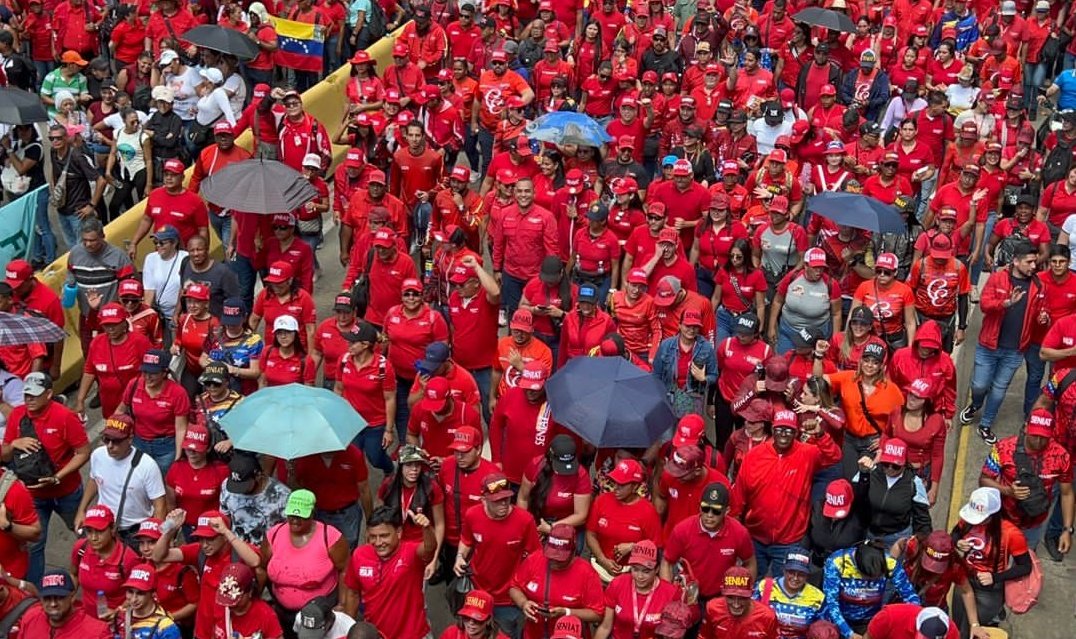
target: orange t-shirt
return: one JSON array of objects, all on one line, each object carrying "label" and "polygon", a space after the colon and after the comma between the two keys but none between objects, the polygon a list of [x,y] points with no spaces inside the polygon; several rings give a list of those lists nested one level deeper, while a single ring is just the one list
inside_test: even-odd
[{"label": "orange t-shirt", "polygon": [[553,361],[551,349],[539,339],[533,338],[524,346],[517,345],[510,335],[499,339],[497,346],[497,353],[492,367],[503,374],[499,384],[495,391],[495,397],[502,397],[509,388],[515,387],[521,373],[509,364],[509,359],[512,351],[517,351],[524,363],[537,360],[542,362],[545,366],[547,371],[552,371]]},{"label": "orange t-shirt", "polygon": [[900,333],[904,328],[904,308],[915,308],[915,299],[914,294],[908,285],[899,281],[894,281],[886,290],[876,286],[876,280],[871,279],[860,283],[853,295],[853,299],[858,301],[872,311],[876,319],[876,328],[885,334],[893,334]]},{"label": "orange t-shirt", "polygon": [[875,390],[863,402],[856,371],[842,371],[825,376],[834,394],[840,396],[842,407],[846,415],[845,430],[856,437],[871,437],[879,434],[879,430],[874,428],[864,411],[864,404],[880,430],[887,423],[889,413],[903,405],[904,398],[902,393],[892,381],[881,381],[875,384]]}]

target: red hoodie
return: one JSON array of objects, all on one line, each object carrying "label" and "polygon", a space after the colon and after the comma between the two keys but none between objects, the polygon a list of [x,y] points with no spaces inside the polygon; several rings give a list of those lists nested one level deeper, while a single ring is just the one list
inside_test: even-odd
[{"label": "red hoodie", "polygon": [[[993,349],[997,348],[1001,326],[1007,309],[1004,305],[1005,300],[1009,299],[1013,285],[1012,285],[1011,267],[992,273],[983,288],[980,303],[983,318],[979,338],[979,344],[987,348]],[[1030,342],[1032,328],[1045,308],[1045,291],[1040,280],[1032,275],[1027,296],[1027,303],[1022,326],[1019,345],[1021,351],[1026,350]]]},{"label": "red hoodie", "polygon": [[889,360],[887,373],[891,380],[902,390],[913,381],[920,378],[930,380],[938,394],[934,398],[934,408],[946,419],[952,419],[956,409],[956,376],[955,367],[950,355],[939,348],[934,356],[927,358],[921,358],[918,353],[918,346],[927,341],[940,345],[942,341],[940,328],[934,320],[928,320],[919,327],[912,344],[897,350]]},{"label": "red hoodie", "polygon": [[731,515],[741,520],[755,540],[766,545],[799,543],[805,535],[809,521],[811,504],[810,495],[814,473],[841,460],[841,451],[829,435],[823,432],[811,443],[793,442],[789,451],[783,454],[777,452],[771,440],[752,449],[746,455],[731,494]]}]

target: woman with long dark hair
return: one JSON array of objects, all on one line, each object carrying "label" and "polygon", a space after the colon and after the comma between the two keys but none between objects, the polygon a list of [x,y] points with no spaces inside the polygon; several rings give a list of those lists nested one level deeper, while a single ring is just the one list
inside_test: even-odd
[{"label": "woman with long dark hair", "polygon": [[494,599],[488,592],[478,589],[467,592],[463,599],[463,605],[457,613],[457,624],[445,628],[439,639],[510,639],[500,628],[493,617]]},{"label": "woman with long dark hair", "polygon": [[1005,605],[1005,582],[1028,576],[1032,569],[1032,562],[1024,534],[1016,525],[1003,518],[1001,511],[1001,495],[998,489],[991,487],[980,487],[972,492],[967,503],[959,510],[960,520],[951,531],[957,554],[961,555],[974,595],[976,611],[968,610],[961,599],[953,599],[953,619],[963,636],[968,636],[969,630],[978,628],[979,624],[990,625],[1002,611]]},{"label": "woman with long dark hair", "polygon": [[712,197],[707,213],[696,228],[694,242],[690,250],[689,260],[694,266],[701,296],[712,297],[716,294],[716,272],[728,266],[730,253],[737,240],[747,240],[748,236],[746,227],[731,216],[729,197],[722,192]]},{"label": "woman with long dark hair", "polygon": [[948,596],[955,585],[954,599],[959,598],[967,610],[974,626],[972,636],[978,639],[979,635],[975,630],[980,630],[974,595],[968,576],[960,556],[954,550],[953,541],[949,533],[943,530],[934,530],[927,536],[916,535],[896,543],[890,554],[900,557],[909,580],[921,597],[923,606],[933,606],[949,611]]},{"label": "woman with long dark hair", "polygon": [[933,397],[938,391],[929,379],[919,378],[904,386],[905,403],[890,413],[886,431],[891,436],[900,439],[908,444],[907,464],[926,485],[928,498],[931,505],[935,504],[944,463],[947,430],[943,416],[934,409]]},{"label": "woman with long dark hair", "polygon": [[276,318],[273,328],[273,344],[262,352],[260,359],[260,376],[258,380],[258,387],[280,386],[292,383],[303,384],[307,382],[307,353],[299,337],[299,325],[297,320],[289,315],[283,315]]},{"label": "woman with long dark hair", "polygon": [[577,93],[582,81],[597,73],[600,62],[603,60],[601,24],[592,18],[585,26],[582,32],[582,36],[574,40],[569,47],[567,61],[574,66],[576,71],[573,75],[573,91]]},{"label": "woman with long dark hair", "polygon": [[717,331],[717,344],[731,335],[734,318],[747,311],[753,311],[760,318],[765,318],[765,298],[767,286],[763,271],[755,266],[752,244],[745,238],[738,238],[733,240],[723,264],[714,270],[714,287],[712,302],[716,309]]},{"label": "woman with long dark hair", "polygon": [[[845,420],[845,412],[836,402],[829,385],[822,376],[814,375],[806,379],[791,403],[792,408],[797,414],[802,436],[806,438],[811,437],[805,433],[814,432],[814,426],[819,425],[830,435],[839,446],[843,445],[843,432]],[[826,486],[832,481],[841,477],[842,465],[839,461],[834,464],[815,473],[812,489],[812,502],[824,497]]]},{"label": "woman with long dark hair", "polygon": [[[530,512],[538,524],[538,533],[547,536],[555,524],[567,524],[581,531],[586,522],[592,500],[592,490],[589,473],[583,465],[579,463],[576,442],[570,435],[560,434],[554,437],[545,456],[535,458],[523,475],[516,506]],[[582,544],[577,542],[577,547],[582,548]]]},{"label": "woman with long dark hair", "polygon": [[832,361],[839,371],[857,370],[859,363],[860,357],[867,344],[872,343],[885,346],[884,341],[874,333],[875,317],[870,307],[860,305],[851,311],[844,331],[836,334],[827,351],[826,357]]},{"label": "woman with long dark hair", "polygon": [[[431,468],[430,459],[427,453],[419,447],[411,445],[403,445],[398,452],[399,464],[396,472],[385,478],[378,495],[380,503],[397,512],[398,521],[403,521],[401,542],[422,540],[424,529],[414,523],[413,519],[406,516],[407,512],[426,515],[432,523],[439,548],[443,542],[445,526],[444,503],[444,493]],[[438,555],[435,551],[433,560],[427,565],[425,575],[428,580],[436,569]]]}]

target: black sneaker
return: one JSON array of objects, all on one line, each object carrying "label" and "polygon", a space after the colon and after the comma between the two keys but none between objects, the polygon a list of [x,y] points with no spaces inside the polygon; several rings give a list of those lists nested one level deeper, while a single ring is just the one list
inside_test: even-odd
[{"label": "black sneaker", "polygon": [[1058,537],[1046,536],[1043,541],[1046,551],[1054,562],[1062,562],[1064,559],[1064,555],[1060,552],[1058,547],[1059,539]]},{"label": "black sneaker", "polygon": [[959,421],[961,425],[969,425],[974,421],[975,415],[979,409],[970,403],[959,413]]},{"label": "black sneaker", "polygon": [[985,443],[992,446],[997,443],[997,437],[989,426],[982,426],[980,425],[977,430],[979,435],[984,442]]},{"label": "black sneaker", "polygon": [[101,408],[101,401],[99,395],[95,394],[88,402],[88,407],[92,409],[97,409]]}]

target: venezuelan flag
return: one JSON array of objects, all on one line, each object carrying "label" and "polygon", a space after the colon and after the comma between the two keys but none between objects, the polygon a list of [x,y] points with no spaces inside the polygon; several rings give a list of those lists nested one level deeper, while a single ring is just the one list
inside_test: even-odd
[{"label": "venezuelan flag", "polygon": [[277,32],[278,44],[275,60],[278,65],[300,71],[319,72],[323,70],[324,27],[320,25],[298,22],[280,18],[274,18],[274,25]]}]

